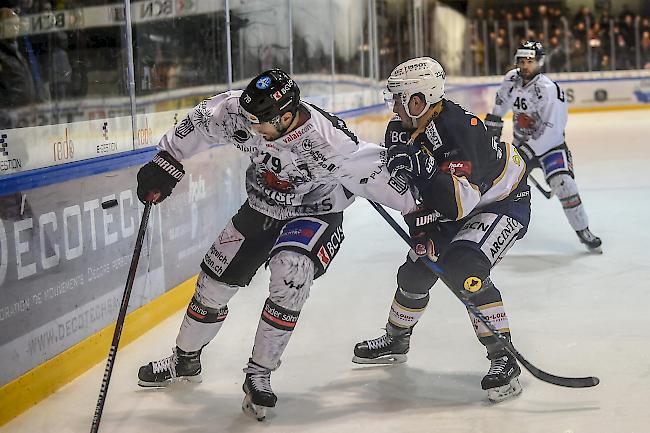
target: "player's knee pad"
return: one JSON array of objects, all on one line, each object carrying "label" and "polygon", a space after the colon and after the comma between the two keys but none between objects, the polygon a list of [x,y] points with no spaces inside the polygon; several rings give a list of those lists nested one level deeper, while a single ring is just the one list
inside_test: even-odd
[{"label": "player's knee pad", "polygon": [[437,277],[419,260],[415,262],[408,257],[406,261],[398,270],[397,277],[398,286],[389,313],[388,322],[399,328],[410,328],[416,324],[424,312],[429,302],[429,290],[437,280]]},{"label": "player's knee pad", "polygon": [[239,287],[235,286],[229,286],[224,283],[215,280],[201,272],[197,281],[195,293],[188,306],[175,344],[183,350],[191,352],[199,350],[207,344],[216,336],[228,314],[227,302],[235,294]]},{"label": "player's knee pad", "polygon": [[565,173],[561,173],[551,177],[548,181],[549,185],[553,191],[559,198],[563,198],[578,194],[578,189],[577,185],[575,181],[569,174]]},{"label": "player's knee pad", "polygon": [[561,173],[549,179],[549,185],[561,202],[564,209],[569,209],[577,207],[581,204],[581,200],[576,181],[568,174]]},{"label": "player's knee pad", "polygon": [[269,262],[269,267],[271,274],[269,289],[270,292],[269,299],[276,304],[284,308],[294,311],[300,311],[309,295],[315,272],[315,266],[311,258],[303,254],[289,250],[283,250],[274,255]]},{"label": "player's knee pad", "polygon": [[473,303],[478,306],[481,306],[498,302],[501,302],[502,299],[499,291],[488,276],[481,281],[481,289],[475,292],[470,294],[470,298]]},{"label": "player's knee pad", "polygon": [[417,299],[427,295],[430,288],[434,285],[438,278],[419,260],[413,263],[408,257],[404,264],[402,264],[398,270],[397,277],[398,290],[406,294],[405,296]]},{"label": "player's knee pad", "polygon": [[463,289],[468,292],[470,297],[477,295],[486,288],[491,266],[490,262],[485,255],[481,252],[471,248],[462,246],[451,248],[444,253],[441,258],[441,264],[451,284],[458,289]]},{"label": "player's knee pad", "polygon": [[230,299],[236,294],[240,287],[235,285],[230,285],[214,279],[204,272],[202,270],[199,274],[196,284],[194,298],[200,303],[207,307],[217,309],[226,306]]}]

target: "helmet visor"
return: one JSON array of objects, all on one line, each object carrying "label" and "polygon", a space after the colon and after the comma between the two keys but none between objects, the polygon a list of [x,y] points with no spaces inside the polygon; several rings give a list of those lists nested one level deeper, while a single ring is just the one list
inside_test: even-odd
[{"label": "helmet visor", "polygon": [[389,90],[387,88],[382,91],[384,101],[387,106],[390,110],[393,110],[395,103],[396,98],[400,96],[395,94],[394,94]]}]

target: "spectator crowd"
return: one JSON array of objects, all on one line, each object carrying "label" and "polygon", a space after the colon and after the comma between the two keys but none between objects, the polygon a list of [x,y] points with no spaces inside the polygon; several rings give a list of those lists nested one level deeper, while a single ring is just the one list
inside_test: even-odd
[{"label": "spectator crowd", "polygon": [[521,4],[494,8],[476,8],[470,16],[470,31],[473,75],[502,74],[512,67],[514,50],[523,40],[536,40],[543,43],[546,53],[546,70],[550,72],[574,72],[637,69],[650,69],[650,17],[623,6],[622,11],[615,16],[607,3],[595,13],[587,6],[581,6],[573,16],[562,6],[539,4],[531,6]]}]

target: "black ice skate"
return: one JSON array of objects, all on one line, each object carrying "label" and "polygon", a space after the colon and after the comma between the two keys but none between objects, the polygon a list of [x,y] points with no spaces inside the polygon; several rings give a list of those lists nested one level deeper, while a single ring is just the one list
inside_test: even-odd
[{"label": "black ice skate", "polygon": [[393,364],[402,363],[407,361],[407,352],[409,351],[410,337],[412,333],[412,328],[404,329],[397,328],[389,323],[386,328],[386,333],[380,337],[358,343],[354,349],[354,355],[352,362],[360,364]]},{"label": "black ice skate", "polygon": [[598,253],[602,253],[602,247],[601,249],[602,242],[600,238],[596,236],[587,228],[586,229],[577,231],[576,232],[580,240],[580,242],[584,244],[590,252]]},{"label": "black ice skate", "polygon": [[199,383],[202,381],[201,375],[200,350],[195,352],[185,352],[175,346],[172,355],[157,361],[153,361],[146,365],[140,367],[138,374],[139,382],[137,384],[143,387],[164,387],[175,381],[185,381]]},{"label": "black ice skate", "polygon": [[481,382],[481,388],[488,391],[488,400],[494,403],[497,403],[519,395],[522,391],[518,378],[521,372],[521,370],[513,356],[506,352],[497,352],[492,354],[488,354],[488,359],[492,362],[488,372]]},{"label": "black ice skate", "polygon": [[266,410],[271,407],[275,407],[277,400],[277,396],[273,393],[270,382],[270,378],[271,370],[264,367],[256,363],[249,359],[248,366],[243,370],[246,374],[245,381],[242,387],[245,395],[242,405],[242,409],[244,413],[255,418],[259,421],[263,421],[266,416]]}]

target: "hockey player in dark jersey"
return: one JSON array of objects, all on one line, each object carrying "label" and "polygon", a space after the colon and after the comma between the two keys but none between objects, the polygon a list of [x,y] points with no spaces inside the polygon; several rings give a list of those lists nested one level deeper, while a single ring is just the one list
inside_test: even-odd
[{"label": "hockey player in dark jersey", "polygon": [[[445,72],[438,62],[427,57],[410,60],[396,67],[388,79],[386,97],[394,103],[394,115],[387,127],[385,141],[388,152],[387,166],[392,175],[407,178],[415,195],[419,198],[420,210],[404,216],[416,244],[397,272],[397,288],[388,316],[385,335],[358,343],[354,349],[354,362],[368,364],[405,362],[409,349],[410,337],[429,300],[429,290],[438,279],[418,258],[425,255],[438,262],[456,287],[465,290],[471,300],[500,332],[509,337],[510,329],[500,292],[490,277],[491,269],[527,230],[530,214],[530,190],[524,179],[526,167],[515,147],[490,136],[481,120],[455,103],[444,98]],[[486,348],[491,365],[481,384],[490,401],[497,402],[519,394],[522,390],[517,378],[521,370],[512,354],[497,349],[494,339],[484,325],[469,313],[478,339]]]}]

